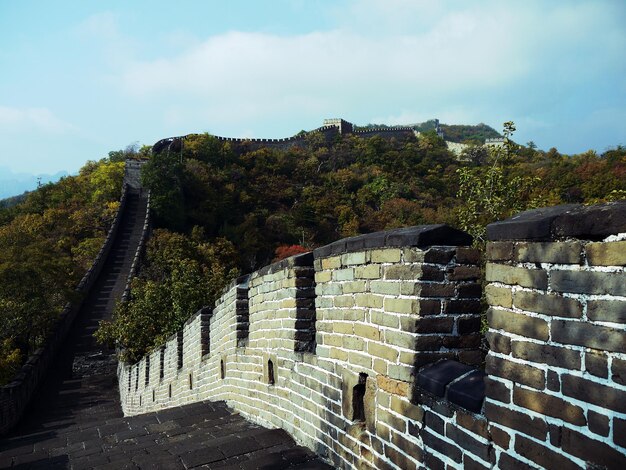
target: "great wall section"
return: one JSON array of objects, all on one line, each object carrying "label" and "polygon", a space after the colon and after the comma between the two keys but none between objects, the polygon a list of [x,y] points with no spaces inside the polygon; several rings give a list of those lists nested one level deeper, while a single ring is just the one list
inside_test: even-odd
[{"label": "great wall section", "polygon": [[193,468],[210,461],[221,466],[258,462],[278,468],[299,468],[320,469],[331,468],[317,460],[314,452],[297,445],[284,431],[266,429],[252,424],[220,402],[190,404],[186,407],[160,411],[136,417],[124,417],[120,403],[114,351],[96,345],[92,336],[100,320],[110,318],[115,303],[128,295],[128,280],[137,269],[149,227],[149,195],[139,187],[139,162],[128,161],[120,207],[100,252],[76,289],[85,300],[65,308],[48,343],[30,358],[13,382],[0,388],[0,468],[27,469],[78,469]]},{"label": "great wall section", "polygon": [[[196,312],[162,347],[135,364],[118,364],[119,398],[112,368],[101,374],[87,374],[71,345],[62,350],[63,334],[51,345],[60,350],[58,365],[16,429],[0,441],[0,465],[16,468],[214,468],[325,468],[315,455],[338,468],[423,469],[626,468],[626,205],[626,201],[593,206],[568,205],[530,211],[488,227],[486,290],[489,351],[484,359],[481,349],[481,284],[478,253],[470,247],[471,237],[444,225],[427,225],[357,236],[270,265],[232,283],[215,305]],[[87,338],[92,316],[110,314],[110,291],[121,297],[128,275],[139,258],[149,210],[147,204],[133,212],[121,208],[113,228],[102,251],[82,286],[93,293],[77,317],[76,338]],[[12,395],[2,388],[2,428],[15,425],[37,380],[52,363],[51,356],[38,367],[36,357],[12,386]],[[127,235],[130,225],[134,242],[120,247],[114,229]]]}]

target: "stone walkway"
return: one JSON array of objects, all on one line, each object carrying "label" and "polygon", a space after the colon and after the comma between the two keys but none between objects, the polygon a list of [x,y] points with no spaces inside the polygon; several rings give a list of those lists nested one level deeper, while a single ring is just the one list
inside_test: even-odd
[{"label": "stone walkway", "polygon": [[317,459],[311,451],[298,445],[282,430],[269,430],[250,423],[221,402],[204,402],[128,418],[122,416],[117,386],[116,363],[112,352],[96,345],[92,337],[99,320],[110,317],[113,306],[122,293],[142,228],[146,202],[136,194],[129,194],[120,232],[101,275],[91,295],[86,301],[73,329],[52,370],[19,426],[8,436],[0,439],[0,468],[27,469],[186,469],[190,468],[275,469],[327,469],[332,468]]}]

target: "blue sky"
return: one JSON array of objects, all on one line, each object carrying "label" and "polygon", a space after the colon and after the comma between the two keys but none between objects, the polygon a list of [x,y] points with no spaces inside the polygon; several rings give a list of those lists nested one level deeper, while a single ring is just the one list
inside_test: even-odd
[{"label": "blue sky", "polygon": [[325,117],[342,117],[357,124],[376,123],[403,124],[438,118],[445,123],[486,123],[499,130],[503,121],[514,120],[517,126],[516,140],[523,143],[532,140],[543,150],[555,146],[563,153],[576,153],[591,149],[601,152],[626,140],[626,1],[551,1],[289,0],[255,0],[152,2],[146,0],[97,2],[69,1],[0,0],[0,167],[4,172],[52,173],[60,170],[75,171],[88,159],[98,159],[133,142],[151,144],[163,137],[199,132],[236,137],[284,137],[319,126]]}]

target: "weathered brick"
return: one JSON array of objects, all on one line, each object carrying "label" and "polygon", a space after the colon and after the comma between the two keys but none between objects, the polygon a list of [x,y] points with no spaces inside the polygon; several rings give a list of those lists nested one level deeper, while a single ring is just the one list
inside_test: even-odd
[{"label": "weathered brick", "polygon": [[422,438],[425,446],[429,447],[435,450],[456,462],[460,464],[462,455],[461,451],[459,448],[448,443],[426,429],[424,429],[422,433]]},{"label": "weathered brick", "polygon": [[420,333],[424,334],[435,333],[452,333],[454,325],[454,317],[448,316],[441,316],[419,317],[417,318],[412,316],[410,317],[401,317],[400,321],[402,330],[411,333]]},{"label": "weathered brick", "polygon": [[626,265],[626,241],[617,241],[615,242],[606,242],[590,243],[586,245],[586,251],[588,263],[591,265],[614,266],[622,266]]},{"label": "weathered brick", "polygon": [[361,338],[353,336],[343,336],[342,341],[343,347],[347,349],[351,349],[361,351],[364,349],[364,340]]},{"label": "weathered brick", "polygon": [[394,362],[397,360],[399,352],[395,349],[376,342],[369,342],[367,346],[367,351],[374,356],[382,358],[392,362]]},{"label": "weathered brick", "polygon": [[384,310],[389,312],[404,313],[406,314],[419,313],[419,302],[414,299],[408,299],[384,298]]},{"label": "weathered brick", "polygon": [[626,385],[626,361],[618,358],[613,358],[612,362],[611,371],[611,379],[616,383],[622,385]]},{"label": "weathered brick", "polygon": [[587,315],[590,320],[595,321],[601,321],[617,323],[626,323],[626,301],[612,300],[589,300],[587,303]]},{"label": "weathered brick", "polygon": [[485,416],[490,423],[496,423],[502,426],[514,429],[528,435],[540,440],[546,440],[548,428],[545,420],[541,418],[532,417],[526,414],[515,411],[507,407],[502,407],[490,402],[486,402],[484,407],[485,411]]},{"label": "weathered brick", "polygon": [[507,432],[497,426],[493,426],[490,422],[489,430],[489,434],[493,443],[497,446],[505,450],[509,449],[510,440],[510,436]]},{"label": "weathered brick", "polygon": [[354,280],[355,277],[354,272],[354,268],[345,268],[341,269],[338,269],[333,271],[332,278],[337,281],[350,281]]},{"label": "weathered brick", "polygon": [[424,416],[424,410],[422,406],[417,405],[413,404],[408,401],[400,399],[398,396],[392,394],[390,404],[391,409],[397,413],[407,417],[415,421],[421,422]]},{"label": "weathered brick", "polygon": [[552,370],[548,370],[547,377],[547,381],[546,385],[548,390],[555,391],[559,392],[561,388],[560,375],[556,372]]},{"label": "weathered brick", "polygon": [[370,283],[370,292],[375,294],[392,295],[401,295],[401,288],[402,284],[398,282],[390,282],[382,280],[371,280]]},{"label": "weathered brick", "polygon": [[456,259],[457,263],[466,264],[479,264],[481,260],[481,254],[480,250],[474,248],[464,247],[458,247],[456,250]]},{"label": "weathered brick", "polygon": [[379,328],[373,326],[356,323],[354,325],[354,334],[360,337],[378,341],[380,338],[380,332]]},{"label": "weathered brick", "polygon": [[372,360],[371,356],[364,354],[359,353],[350,351],[348,358],[349,362],[352,364],[366,368],[366,369],[370,369],[372,365]]},{"label": "weathered brick", "polygon": [[492,377],[487,376],[485,379],[485,396],[493,400],[499,401],[503,403],[511,403],[511,390],[503,383],[497,380]]},{"label": "weathered brick", "polygon": [[568,242],[523,242],[517,243],[514,252],[515,259],[520,262],[543,263],[574,264],[579,264],[581,260],[582,244],[577,241],[572,241]]},{"label": "weathered brick", "polygon": [[489,444],[479,441],[468,433],[451,423],[446,423],[446,437],[448,437],[456,443],[461,449],[486,461],[489,461]]},{"label": "weathered brick", "polygon": [[528,465],[509,454],[501,453],[499,458],[498,463],[496,468],[503,470],[535,470],[536,467]]},{"label": "weathered brick", "polygon": [[479,299],[452,299],[444,301],[443,313],[453,314],[472,313],[479,313],[482,311],[482,307],[481,303]]},{"label": "weathered brick", "polygon": [[318,283],[323,283],[331,281],[332,277],[332,271],[328,270],[324,270],[324,271],[320,270],[315,272],[315,282]]},{"label": "weathered brick", "polygon": [[514,242],[488,242],[486,248],[486,258],[491,261],[507,260],[511,260],[513,257]]},{"label": "weathered brick", "polygon": [[626,413],[626,392],[622,390],[579,377],[568,374],[562,374],[562,382],[563,394],[582,401],[593,404],[622,413]]},{"label": "weathered brick", "polygon": [[456,359],[456,356],[454,352],[436,352],[428,351],[430,352],[421,351],[415,354],[415,367],[419,368],[427,364],[433,363],[443,359]]},{"label": "weathered brick", "polygon": [[381,266],[377,264],[369,264],[371,265],[360,266],[354,267],[354,279],[380,279],[381,275]]},{"label": "weathered brick", "polygon": [[392,433],[391,440],[394,445],[399,448],[402,452],[397,451],[391,447],[385,447],[385,455],[396,465],[400,468],[409,470],[413,470],[417,469],[417,464],[411,459],[415,459],[421,461],[423,456],[421,448],[416,444],[406,439],[400,433]]},{"label": "weathered brick", "polygon": [[520,406],[551,417],[558,418],[578,426],[582,426],[586,424],[586,420],[583,409],[564,400],[558,397],[549,395],[545,393],[514,387],[513,394],[513,402]]},{"label": "weathered brick", "polygon": [[437,413],[432,410],[426,409],[424,416],[424,426],[440,435],[444,435],[445,429],[445,422]]},{"label": "weathered brick", "polygon": [[377,413],[378,413],[378,420],[382,421],[388,426],[402,433],[406,433],[407,427],[407,421],[392,414],[387,412],[386,410],[379,409]]},{"label": "weathered brick", "polygon": [[480,436],[486,439],[490,438],[489,437],[488,428],[488,422],[483,418],[478,418],[474,415],[460,410],[456,414],[456,423],[465,429],[466,429],[472,433]]},{"label": "weathered brick", "polygon": [[336,257],[325,258],[321,260],[321,264],[322,270],[327,270],[336,269],[341,267],[341,257],[339,256],[334,256]]},{"label": "weathered brick", "polygon": [[551,325],[551,332],[552,340],[564,344],[569,344],[583,346],[594,349],[616,352],[626,352],[626,334],[623,330],[579,321],[557,320],[552,320]]},{"label": "weathered brick", "polygon": [[424,262],[428,263],[441,264],[447,264],[451,261],[455,254],[455,250],[454,249],[439,247],[432,247],[425,251],[424,252]]},{"label": "weathered brick", "polygon": [[513,301],[515,306],[523,310],[550,315],[557,317],[582,318],[582,306],[580,302],[572,298],[568,298],[553,294],[542,294],[537,292],[527,291],[516,291]]},{"label": "weathered brick", "polygon": [[[480,344],[481,339],[481,335],[477,332],[473,334],[464,334],[461,336],[443,336],[443,346],[449,349],[458,349],[477,348]],[[419,338],[418,343],[419,345]]]},{"label": "weathered brick", "polygon": [[491,330],[486,333],[486,338],[490,346],[490,350],[496,353],[500,353],[506,355],[510,354],[511,350],[511,339],[510,337]]},{"label": "weathered brick", "polygon": [[596,434],[606,437],[609,435],[609,426],[610,418],[607,416],[596,412],[590,409],[587,413],[588,426],[590,430]]},{"label": "weathered brick", "polygon": [[366,264],[366,256],[365,252],[351,252],[353,253],[348,253],[341,255],[341,262],[343,266],[349,266],[361,264]]},{"label": "weathered brick", "polygon": [[581,361],[580,352],[578,351],[561,347],[534,343],[523,341],[512,341],[512,352],[514,357],[537,363],[547,364],[552,366],[556,366],[568,369],[579,370],[581,365]]},{"label": "weathered brick", "polygon": [[473,350],[464,350],[458,351],[457,358],[459,362],[463,363],[468,365],[479,366],[484,363],[485,355],[482,350],[475,349]]},{"label": "weathered brick", "polygon": [[418,335],[415,339],[413,348],[418,351],[436,351],[442,348],[443,342],[443,337],[439,335]]},{"label": "weathered brick", "polygon": [[491,307],[488,311],[487,317],[490,328],[495,329],[501,329],[505,331],[540,340],[547,341],[549,336],[548,323],[542,319],[522,314],[515,313]]},{"label": "weathered brick", "polygon": [[416,344],[416,339],[424,336],[417,337],[406,332],[398,331],[386,330],[384,333],[384,341],[385,343],[409,349],[414,349]]},{"label": "weathered brick", "polygon": [[481,324],[481,320],[480,316],[471,316],[473,317],[459,318],[458,323],[457,330],[459,335],[465,335],[471,333],[476,333],[480,331]]},{"label": "weathered brick", "polygon": [[395,248],[393,249],[382,249],[372,250],[370,253],[371,263],[399,263],[401,260],[401,250]]},{"label": "weathered brick", "polygon": [[350,293],[361,293],[366,292],[366,281],[352,281],[350,282],[346,282],[341,285],[343,292],[347,294]]},{"label": "weathered brick", "polygon": [[442,311],[442,304],[440,300],[430,299],[418,299],[419,311],[419,315],[439,315]]},{"label": "weathered brick", "polygon": [[626,468],[626,455],[619,450],[612,447],[598,440],[593,439],[587,435],[578,432],[568,428],[563,428],[562,442],[561,443],[563,451],[574,456],[579,458],[588,463],[587,468]]},{"label": "weathered brick", "polygon": [[616,417],[613,420],[613,442],[621,447],[626,448],[626,420]]},{"label": "weathered brick", "polygon": [[598,377],[604,378],[608,378],[608,363],[607,356],[601,351],[585,351],[585,371],[589,373]]},{"label": "weathered brick", "polygon": [[499,287],[492,284],[488,284],[485,289],[485,293],[487,301],[490,306],[498,306],[508,308],[512,308],[512,292],[510,288],[503,287]]},{"label": "weathered brick", "polygon": [[351,296],[356,306],[361,307],[381,309],[383,308],[384,297],[380,295],[368,293],[358,293]]},{"label": "weathered brick", "polygon": [[486,372],[491,375],[497,376],[506,379],[538,389],[543,389],[545,386],[545,371],[525,364],[512,362],[508,360],[497,357],[493,355],[488,355],[486,359]]},{"label": "weathered brick", "polygon": [[371,322],[381,326],[385,326],[398,329],[399,325],[399,318],[397,315],[393,315],[385,312],[371,311],[370,314]]},{"label": "weathered brick", "polygon": [[333,323],[332,328],[334,333],[349,334],[353,334],[354,332],[354,325],[353,323],[345,322],[337,322]]},{"label": "weathered brick", "polygon": [[423,274],[422,269],[422,265],[391,265],[389,266],[384,266],[383,270],[384,272],[384,278],[388,280],[410,280],[421,279]]},{"label": "weathered brick", "polygon": [[626,284],[623,273],[609,272],[557,270],[551,273],[550,285],[553,290],[559,292],[563,292],[587,294],[596,294],[600,295],[607,294],[613,295],[626,296]]},{"label": "weathered brick", "polygon": [[447,276],[449,281],[463,281],[479,279],[480,277],[480,268],[476,266],[462,266],[456,266],[449,270]]},{"label": "weathered brick", "polygon": [[433,454],[429,452],[424,457],[424,464],[426,469],[433,470],[446,470],[446,464]]},{"label": "weathered brick", "polygon": [[410,388],[410,384],[406,382],[393,379],[379,374],[376,378],[378,387],[383,390],[389,393],[406,397],[408,395]]},{"label": "weathered brick", "polygon": [[544,290],[547,288],[547,274],[545,270],[539,269],[529,269],[518,267],[512,267],[507,265],[487,263],[486,268],[486,280],[489,282],[498,282],[510,285],[519,285],[523,287],[534,288]]},{"label": "weathered brick", "polygon": [[519,454],[536,463],[544,468],[557,468],[565,470],[572,469],[579,469],[579,466],[565,456],[549,449],[543,445],[527,438],[522,435],[517,435],[515,443],[515,449]]},{"label": "weathered brick", "polygon": [[491,468],[491,466],[486,466],[473,459],[470,455],[471,454],[464,454],[463,457],[463,469],[466,470],[487,470]]},{"label": "weathered brick", "polygon": [[457,296],[460,298],[480,298],[482,294],[482,287],[480,283],[464,283],[460,284],[457,284]]},{"label": "weathered brick", "polygon": [[430,283],[415,283],[414,286],[415,286],[414,291],[410,292],[403,291],[402,293],[406,295],[416,295],[422,297],[451,297],[455,295],[455,285],[452,283]]}]

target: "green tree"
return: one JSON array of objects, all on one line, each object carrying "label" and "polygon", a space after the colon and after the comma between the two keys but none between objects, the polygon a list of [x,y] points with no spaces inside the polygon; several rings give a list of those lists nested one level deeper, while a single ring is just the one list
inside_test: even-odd
[{"label": "green tree", "polygon": [[459,178],[459,188],[457,196],[461,203],[458,209],[458,218],[460,227],[474,237],[476,243],[480,246],[484,245],[486,228],[489,223],[506,218],[515,213],[533,206],[532,193],[539,180],[535,177],[529,176],[514,176],[508,171],[507,166],[512,160],[517,147],[510,138],[516,129],[513,122],[504,122],[504,146],[490,147],[490,158],[485,167],[464,167],[457,170]]}]

